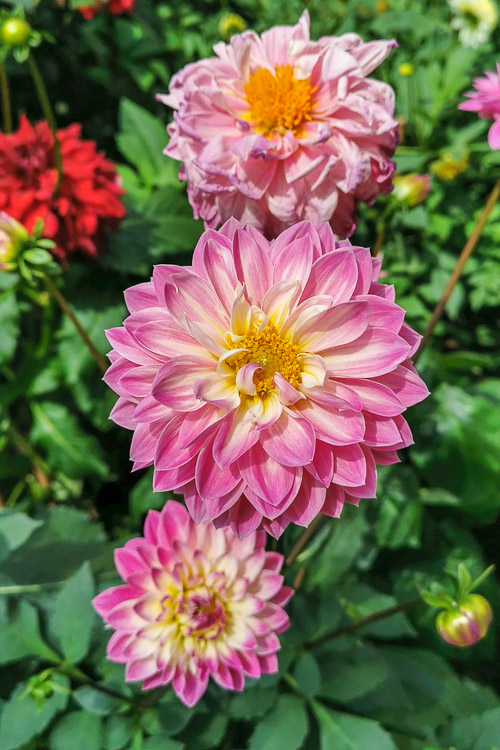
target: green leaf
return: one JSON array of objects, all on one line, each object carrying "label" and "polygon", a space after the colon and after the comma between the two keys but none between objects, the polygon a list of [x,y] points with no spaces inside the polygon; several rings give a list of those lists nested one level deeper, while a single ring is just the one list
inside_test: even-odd
[{"label": "green leaf", "polygon": [[308,697],[312,697],[317,694],[321,684],[321,674],[315,658],[309,651],[299,656],[294,668],[293,676],[302,692]]},{"label": "green leaf", "polygon": [[133,723],[128,719],[117,714],[112,714],[105,724],[103,750],[121,750],[130,740],[135,730]]},{"label": "green leaf", "polygon": [[16,348],[19,331],[19,327],[18,323],[19,317],[19,304],[14,291],[9,290],[0,295],[0,318],[1,322],[0,331],[0,364],[9,360]]},{"label": "green leaf", "polygon": [[90,643],[92,628],[95,619],[95,615],[91,605],[91,600],[94,594],[94,584],[89,563],[85,562],[81,567],[71,578],[67,580],[57,596],[51,621],[51,628],[59,643],[65,658],[70,664],[76,664],[86,656]]},{"label": "green leaf", "polygon": [[140,479],[129,494],[131,515],[136,519],[139,519],[151,509],[161,509],[167,500],[171,495],[167,493],[157,492],[153,492],[152,486],[153,478],[153,472],[150,468]]},{"label": "green leaf", "polygon": [[26,683],[20,683],[8,701],[3,707],[0,718],[0,750],[17,750],[35,736],[40,734],[45,729],[56,714],[65,708],[69,695],[69,680],[61,675],[53,675],[51,679],[61,690],[56,690],[46,698],[41,706],[29,695],[25,693]]},{"label": "green leaf", "polygon": [[232,716],[238,719],[249,719],[262,716],[272,707],[277,697],[277,692],[275,688],[257,688],[252,690],[248,689],[234,697],[231,701],[229,709]]},{"label": "green leaf", "polygon": [[103,692],[90,686],[83,686],[73,691],[73,697],[79,706],[92,713],[103,716],[108,715],[119,705],[118,700]]},{"label": "green leaf", "polygon": [[418,547],[420,543],[420,539],[422,516],[422,507],[418,498],[418,480],[414,471],[409,466],[398,466],[381,473],[382,480],[379,495],[382,501],[376,528],[377,540],[380,546],[396,549],[403,546]]},{"label": "green leaf", "polygon": [[40,634],[37,610],[25,600],[8,602],[4,599],[0,599],[0,664],[17,661],[27,656],[36,656],[53,661],[59,661],[58,656],[43,640]]},{"label": "green leaf", "polygon": [[148,185],[160,182],[168,182],[177,183],[177,166],[162,153],[168,140],[165,126],[161,121],[146,110],[128,99],[121,99],[120,104],[119,117],[120,131],[117,137],[117,144],[122,154],[137,168],[143,179]]},{"label": "green leaf", "polygon": [[186,729],[181,735],[181,740],[186,742],[188,746],[192,744],[196,747],[196,750],[214,750],[219,748],[224,736],[228,721],[228,716],[219,710],[214,712],[197,713],[189,723]]},{"label": "green leaf", "polygon": [[308,731],[308,718],[304,704],[299,698],[289,695],[282,695],[272,710],[263,719],[251,735],[249,746],[249,750],[299,750]]},{"label": "green leaf", "polygon": [[331,699],[338,703],[348,704],[376,690],[389,678],[389,670],[382,651],[368,644],[356,645],[351,649],[345,649],[340,653],[332,646],[325,645],[318,656],[323,678],[318,694]]},{"label": "green leaf", "polygon": [[142,742],[141,750],[183,750],[184,744],[177,740],[171,738],[161,737],[150,737]]},{"label": "green leaf", "polygon": [[58,723],[50,736],[50,746],[51,750],[101,750],[102,727],[101,718],[92,713],[84,711],[73,711],[64,716]]},{"label": "green leaf", "polygon": [[375,721],[347,714],[338,713],[325,708],[320,703],[314,702],[313,709],[320,727],[320,750],[369,750],[397,750],[397,746],[389,734]]},{"label": "green leaf", "polygon": [[[0,512],[0,547],[4,547],[2,543],[4,541],[7,554],[24,544],[31,535],[43,522],[31,518],[24,513],[18,513]],[[1,558],[7,555],[0,555]]]},{"label": "green leaf", "polygon": [[66,474],[69,478],[82,478],[88,475],[97,475],[104,479],[108,477],[108,468],[103,459],[100,447],[95,438],[82,432],[75,418],[66,407],[61,404],[47,401],[39,403],[32,403],[32,409],[34,421],[30,436],[33,441],[41,445],[47,453],[47,461],[51,467]]}]

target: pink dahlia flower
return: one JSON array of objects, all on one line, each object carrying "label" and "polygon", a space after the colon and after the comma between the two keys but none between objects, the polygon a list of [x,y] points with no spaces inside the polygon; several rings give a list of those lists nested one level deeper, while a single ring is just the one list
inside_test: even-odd
[{"label": "pink dahlia flower", "polygon": [[214,47],[216,56],[188,65],[172,78],[170,93],[157,98],[175,110],[173,123],[169,127],[170,141],[164,153],[184,163],[178,175],[188,181],[188,195],[196,217],[204,219],[206,228],[213,228],[232,217],[256,226],[269,237],[276,237],[279,232],[299,221],[330,222],[335,233],[348,237],[355,228],[355,211],[358,200],[372,204],[378,194],[391,191],[392,159],[398,136],[398,124],[394,118],[394,92],[389,85],[366,77],[381,63],[396,44],[393,40],[364,43],[355,33],[326,37],[311,42],[307,10],[295,27],[277,26],[259,36],[250,30]]},{"label": "pink dahlia flower", "polygon": [[479,117],[486,120],[495,120],[489,131],[488,137],[488,141],[490,148],[496,150],[500,149],[500,63],[497,63],[497,72],[486,71],[485,76],[476,78],[473,83],[476,90],[464,94],[469,99],[459,105],[459,109],[478,113]]},{"label": "pink dahlia flower", "polygon": [[146,518],[144,537],[131,540],[115,552],[116,567],[125,584],[104,591],[94,599],[93,605],[109,626],[116,630],[108,643],[107,656],[115,662],[126,664],[126,681],[142,681],[143,690],[171,683],[180,700],[188,706],[194,705],[205,692],[210,675],[224,689],[243,690],[245,676],[259,678],[261,674],[277,672],[278,666],[276,654],[280,647],[277,635],[288,628],[289,620],[283,608],[294,592],[283,584],[283,577],[279,574],[284,558],[278,553],[265,551],[265,532],[255,532],[241,542],[229,529],[217,530],[210,524],[195,525],[183,505],[172,501],[166,504],[161,513],[151,510]]},{"label": "pink dahlia flower", "polygon": [[338,517],[344,501],[357,504],[360,498],[376,495],[376,463],[391,464],[398,460],[395,450],[411,444],[411,434],[402,413],[406,407],[423,399],[428,392],[409,361],[421,338],[403,323],[404,311],[394,303],[394,288],[377,282],[381,263],[364,248],[352,246],[348,241],[336,243],[330,226],[300,223],[269,243],[256,229],[231,220],[218,231],[206,230],[194,251],[192,268],[161,264],[154,269],[152,281],[129,288],[124,294],[131,314],[121,327],[106,332],[113,349],[105,380],[120,396],[110,418],[135,432],[130,450],[135,469],[154,464],[154,490],[182,492],[195,522],[213,520],[218,527],[229,524],[240,537],[262,527],[278,537],[290,522],[306,526],[319,512]]}]

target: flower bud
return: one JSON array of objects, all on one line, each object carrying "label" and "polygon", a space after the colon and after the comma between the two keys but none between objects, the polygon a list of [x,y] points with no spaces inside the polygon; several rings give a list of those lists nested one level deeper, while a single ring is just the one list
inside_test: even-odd
[{"label": "flower bud", "polygon": [[29,240],[29,235],[24,226],[4,212],[0,210],[0,271],[10,272],[15,269],[16,265],[15,261],[26,241]]},{"label": "flower bud", "polygon": [[233,35],[241,32],[246,29],[246,24],[243,18],[237,14],[231,13],[226,13],[221,19],[219,23],[219,33],[224,39],[228,39]]},{"label": "flower bud", "polygon": [[436,620],[436,627],[439,634],[444,640],[456,647],[466,647],[474,644],[486,636],[492,617],[492,612],[489,602],[483,597],[476,594],[468,594],[456,608],[440,612]]},{"label": "flower bud", "polygon": [[385,0],[376,0],[375,7],[377,14],[382,14],[388,11],[389,7],[389,3]]},{"label": "flower bud", "polygon": [[467,154],[459,158],[455,158],[451,153],[445,152],[441,158],[431,163],[430,168],[433,173],[442,180],[451,181],[466,170],[468,166],[469,160]]},{"label": "flower bud", "polygon": [[4,20],[0,27],[0,39],[7,47],[18,47],[27,43],[31,33],[31,26],[22,18],[11,17]]},{"label": "flower bud", "polygon": [[398,72],[401,76],[406,77],[412,76],[414,72],[414,67],[411,63],[407,62],[400,64],[398,68]]},{"label": "flower bud", "polygon": [[429,193],[431,185],[429,175],[422,175],[415,173],[411,173],[406,175],[399,175],[394,178],[394,189],[393,194],[396,199],[407,206],[413,206],[424,201],[427,197]]}]

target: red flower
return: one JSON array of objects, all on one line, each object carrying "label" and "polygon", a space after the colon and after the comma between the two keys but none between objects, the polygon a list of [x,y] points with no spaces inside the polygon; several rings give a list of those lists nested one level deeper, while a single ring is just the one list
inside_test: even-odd
[{"label": "red flower", "polygon": [[80,6],[78,9],[86,20],[93,18],[96,13],[107,8],[108,12],[117,15],[121,15],[126,13],[130,13],[135,3],[135,0],[98,0],[94,5]]},{"label": "red flower", "polygon": [[56,244],[55,252],[62,260],[78,250],[92,256],[97,255],[103,244],[106,229],[116,230],[125,211],[120,198],[123,194],[114,165],[97,151],[95,142],[81,140],[81,126],[77,124],[58,130],[63,166],[62,180],[56,196],[57,173],[53,151],[53,137],[47,122],[41,122],[32,126],[25,116],[21,116],[19,131],[8,135],[0,133],[0,208],[25,226],[28,232],[32,232],[38,219],[44,220],[44,236],[53,239]]}]

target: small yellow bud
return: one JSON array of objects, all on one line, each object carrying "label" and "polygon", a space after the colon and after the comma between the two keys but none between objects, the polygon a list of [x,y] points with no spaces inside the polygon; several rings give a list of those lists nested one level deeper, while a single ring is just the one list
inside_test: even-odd
[{"label": "small yellow bud", "polygon": [[401,76],[406,77],[412,76],[414,72],[414,67],[411,63],[407,62],[403,63],[401,63],[398,68],[398,72]]},{"label": "small yellow bud", "polygon": [[451,181],[461,174],[467,169],[469,162],[468,155],[466,154],[457,159],[451,153],[444,153],[441,158],[431,163],[430,168],[433,174],[434,174],[439,178],[446,181]]},{"label": "small yellow bud", "polygon": [[14,270],[16,266],[15,261],[21,250],[25,242],[29,239],[29,235],[24,226],[15,220],[4,212],[0,211],[0,271],[7,272]]},{"label": "small yellow bud", "polygon": [[246,27],[246,23],[242,17],[237,14],[229,13],[224,14],[219,23],[219,33],[224,39],[228,39],[233,35],[242,32]]},{"label": "small yellow bud", "polygon": [[396,199],[408,207],[416,205],[424,201],[429,194],[431,185],[429,175],[422,175],[414,173],[403,175],[397,175],[393,181],[394,187],[393,194]]},{"label": "small yellow bud", "polygon": [[377,14],[382,14],[386,12],[389,8],[389,3],[385,0],[377,0],[375,4],[375,7]]},{"label": "small yellow bud", "polygon": [[13,17],[5,19],[0,27],[0,39],[7,47],[15,47],[24,45],[28,40],[31,33],[31,27],[24,19]]}]

